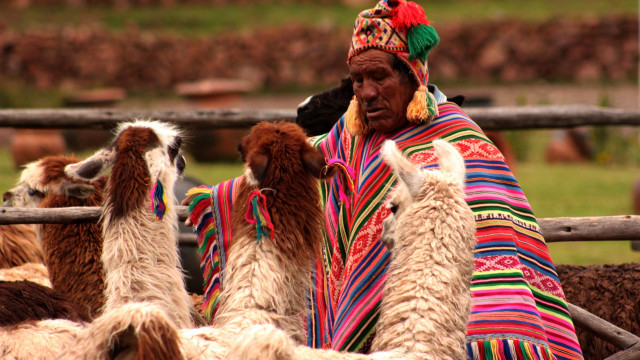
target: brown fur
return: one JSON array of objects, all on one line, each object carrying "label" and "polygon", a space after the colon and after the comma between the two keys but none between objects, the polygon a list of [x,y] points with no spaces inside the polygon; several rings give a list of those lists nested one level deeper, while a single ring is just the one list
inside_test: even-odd
[{"label": "brown fur", "polygon": [[151,318],[149,321],[141,325],[138,331],[138,352],[136,355],[136,360],[169,359],[174,359],[176,360],[184,358],[181,350],[178,330],[173,327],[167,326],[168,322],[164,321],[160,321],[156,318]]},{"label": "brown fur", "polygon": [[[616,265],[591,265],[587,266],[567,265],[557,265],[556,267],[567,301],[582,308],[607,321],[636,335],[640,335],[640,298],[638,294],[638,285],[640,281],[640,263],[628,263]],[[585,359],[603,359],[621,350],[576,325],[576,332]]]},{"label": "brown fur", "polygon": [[[254,325],[270,324],[286,332],[296,343],[303,343],[305,338],[303,318],[307,310],[304,290],[311,286],[309,274],[314,258],[320,256],[323,220],[317,178],[332,175],[335,170],[326,171],[326,160],[320,152],[309,145],[301,128],[291,123],[264,123],[253,126],[251,133],[243,139],[240,149],[247,168],[244,181],[239,185],[233,216],[234,234],[229,248],[224,289],[220,295],[219,307],[214,320],[214,326],[242,332]],[[274,239],[267,236],[258,241],[256,237],[256,226],[244,220],[250,193],[258,188],[265,197],[266,206],[274,226]]]},{"label": "brown fur", "polygon": [[31,320],[58,319],[66,319],[74,321],[90,321],[89,314],[80,306],[72,302],[63,294],[52,289],[30,281],[26,281],[10,282],[0,281],[0,319],[0,326],[4,326],[16,324]]},{"label": "brown fur", "polygon": [[[66,296],[72,301],[84,307],[92,315],[98,315],[104,303],[104,273],[100,258],[102,251],[102,244],[101,225],[94,223],[72,223],[70,224],[43,224],[39,226],[40,237],[44,254],[44,261],[48,269],[52,287]],[[64,169],[66,165],[76,163],[81,160],[73,156],[60,156],[48,156],[40,160],[42,170],[41,185],[47,190],[38,207],[43,208],[55,208],[75,206],[98,206],[102,203],[105,178],[90,183],[65,176]],[[72,189],[77,186],[81,186],[88,196],[80,198]]]},{"label": "brown fur", "polygon": [[16,225],[0,225],[0,269],[4,269],[9,268],[27,263],[44,263],[44,255],[42,249],[37,241],[37,236],[35,231],[32,227],[27,225],[18,224]]},{"label": "brown fur", "polygon": [[[244,138],[240,146],[243,158],[260,182],[259,189],[273,189],[261,191],[267,200],[267,207],[275,228],[275,236],[278,240],[275,244],[282,261],[293,262],[302,267],[308,266],[311,257],[319,255],[321,242],[322,214],[319,191],[309,191],[318,187],[316,179],[323,176],[323,169],[327,164],[324,156],[307,142],[305,134],[299,126],[287,122],[271,123],[264,122],[255,126],[249,135]],[[249,194],[257,188],[245,181],[239,186],[234,215],[234,225],[238,235],[233,239],[256,239],[255,226],[249,226],[245,219],[245,215]],[[333,172],[324,176],[332,176]],[[245,233],[249,236],[239,236]]]},{"label": "brown fur", "polygon": [[[100,259],[102,252],[103,240],[101,226],[95,223],[79,223],[75,224],[43,224],[41,234],[42,245],[45,251],[45,260],[53,288],[67,295],[70,300],[85,306],[92,315],[97,315],[101,310],[104,304],[104,270]],[[85,199],[80,199],[58,195],[52,195],[44,198],[40,207],[45,208],[53,208],[75,206],[100,206],[103,198],[102,190],[105,181],[102,179],[93,183],[96,190],[91,196]]]},{"label": "brown fur", "polygon": [[122,133],[115,141],[117,149],[117,158],[112,170],[111,178],[122,180],[115,186],[109,186],[107,190],[109,194],[108,198],[112,207],[112,218],[115,219],[123,217],[132,212],[137,211],[144,202],[150,187],[150,174],[145,160],[144,153],[149,149],[157,145],[159,140],[156,134],[149,128],[136,128],[134,127]]}]

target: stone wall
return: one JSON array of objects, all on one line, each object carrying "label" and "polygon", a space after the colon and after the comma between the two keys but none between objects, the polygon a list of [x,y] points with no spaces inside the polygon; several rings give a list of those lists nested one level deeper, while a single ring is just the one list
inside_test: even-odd
[{"label": "stone wall", "polygon": [[[304,27],[300,25],[289,25],[274,29],[263,29],[253,34],[232,33],[208,38],[187,38],[151,35],[132,29],[118,35],[96,27],[71,27],[57,30],[16,32],[9,29],[0,29],[0,79],[18,79],[45,89],[62,85],[73,87],[115,86],[127,89],[170,89],[178,83],[211,77],[240,78],[254,81],[257,85],[270,88],[335,84],[347,71],[346,58],[350,33],[345,29]],[[578,21],[552,21],[541,23],[498,22],[478,24],[452,24],[436,27],[442,39],[440,46],[430,53],[431,79],[513,82],[541,79],[555,81],[628,79],[638,77],[638,24],[636,16]]]}]

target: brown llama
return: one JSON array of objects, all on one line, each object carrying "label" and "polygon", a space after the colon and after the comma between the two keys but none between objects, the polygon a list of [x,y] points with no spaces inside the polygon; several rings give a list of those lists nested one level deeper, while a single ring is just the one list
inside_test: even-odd
[{"label": "brown llama", "polygon": [[[104,271],[100,259],[103,243],[100,224],[87,222],[88,223],[41,224],[36,227],[44,252],[45,262],[53,288],[67,296],[69,300],[87,308],[92,317],[100,312],[104,304]],[[103,199],[104,177],[91,182],[71,178],[64,173],[65,166],[79,162],[78,158],[71,156],[57,155],[48,156],[27,165],[23,171],[18,185],[4,195],[7,205],[27,207],[52,208],[84,206],[100,206]]]},{"label": "brown llama", "polygon": [[[314,258],[321,255],[321,231],[324,226],[317,179],[332,176],[336,170],[327,168],[327,162],[323,155],[306,141],[305,134],[299,126],[287,122],[269,123],[263,122],[253,127],[249,135],[243,138],[239,148],[246,166],[245,179],[239,186],[233,214],[234,235],[229,250],[223,291],[220,296],[220,305],[214,321],[214,326],[244,328],[251,325],[270,324],[284,330],[297,341],[302,343],[305,338],[303,316],[306,311],[305,290],[311,286],[309,274]],[[257,233],[257,226],[247,222],[246,213],[257,210],[252,202],[254,195],[262,199],[272,222],[272,233]]]}]

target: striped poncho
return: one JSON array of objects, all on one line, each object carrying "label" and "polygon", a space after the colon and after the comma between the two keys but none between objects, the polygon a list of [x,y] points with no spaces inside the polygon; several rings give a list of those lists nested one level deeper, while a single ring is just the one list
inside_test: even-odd
[{"label": "striped poncho", "polygon": [[[467,171],[466,189],[467,201],[476,217],[476,236],[475,267],[471,285],[472,307],[467,332],[467,351],[471,359],[583,359],[563,292],[548,250],[527,200],[500,153],[471,119],[453,103],[439,104],[440,115],[430,125],[413,125],[392,134],[373,133],[363,137],[349,135],[344,128],[343,117],[328,134],[312,139],[313,144],[328,158],[339,158],[355,170],[356,191],[347,193],[348,201],[344,199],[344,185],[338,177],[320,186],[325,212],[324,257],[316,262],[313,280],[315,285],[309,292],[310,315],[307,320],[308,344],[313,347],[365,352],[374,333],[390,255],[381,242],[382,221],[390,212],[384,204],[395,183],[395,177],[378,154],[384,140],[393,139],[404,154],[424,168],[437,166],[431,143],[433,139],[441,138],[454,144],[465,160]],[[191,203],[191,215],[202,251],[202,266],[205,278],[205,307],[209,316],[214,316],[220,285],[224,286],[223,276],[225,249],[232,232],[230,226],[236,179],[211,187],[204,187],[191,190],[197,195]]]}]

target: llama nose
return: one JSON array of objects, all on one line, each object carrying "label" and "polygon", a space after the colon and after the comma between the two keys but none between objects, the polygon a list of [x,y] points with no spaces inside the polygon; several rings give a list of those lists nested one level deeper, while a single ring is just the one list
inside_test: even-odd
[{"label": "llama nose", "polygon": [[13,194],[10,192],[5,192],[3,195],[2,199],[3,201],[3,206],[8,206],[9,204],[8,205],[9,200],[13,197]]}]

